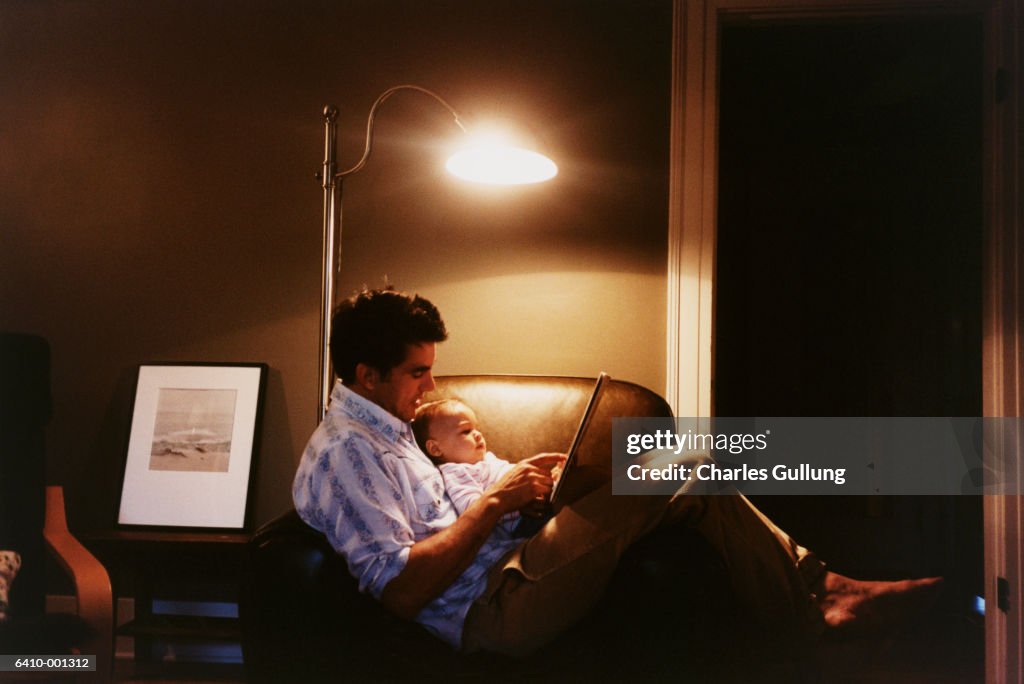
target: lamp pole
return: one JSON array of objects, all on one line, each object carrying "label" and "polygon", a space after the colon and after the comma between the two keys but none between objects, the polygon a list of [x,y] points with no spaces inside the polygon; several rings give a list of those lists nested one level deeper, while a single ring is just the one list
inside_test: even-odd
[{"label": "lamp pole", "polygon": [[340,244],[340,181],[337,177],[336,147],[338,107],[328,105],[323,108],[323,118],[325,129],[324,161],[320,175],[323,189],[323,212],[322,279],[320,335],[318,378],[319,378],[317,423],[324,417],[331,390],[331,373],[329,344],[335,287],[334,278],[334,257],[336,245]]}]

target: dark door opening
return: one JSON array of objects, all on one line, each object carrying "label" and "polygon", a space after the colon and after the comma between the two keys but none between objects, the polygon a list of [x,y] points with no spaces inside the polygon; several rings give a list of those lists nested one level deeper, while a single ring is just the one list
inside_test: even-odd
[{"label": "dark door opening", "polygon": [[[721,35],[718,241],[715,285],[714,412],[720,416],[979,416],[982,411],[982,24],[977,16],[791,25],[729,25]],[[983,584],[983,515],[979,497],[759,497],[757,505],[841,572],[874,577],[943,574],[949,579],[956,609],[966,609]]]}]

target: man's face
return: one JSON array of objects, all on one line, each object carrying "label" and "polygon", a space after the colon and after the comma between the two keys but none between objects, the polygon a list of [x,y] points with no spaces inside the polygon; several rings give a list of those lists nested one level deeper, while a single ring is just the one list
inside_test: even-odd
[{"label": "man's face", "polygon": [[406,346],[406,358],[397,366],[392,369],[386,378],[378,378],[371,389],[367,390],[367,397],[393,415],[406,422],[412,420],[424,394],[436,387],[431,373],[436,353],[436,343],[429,342]]}]

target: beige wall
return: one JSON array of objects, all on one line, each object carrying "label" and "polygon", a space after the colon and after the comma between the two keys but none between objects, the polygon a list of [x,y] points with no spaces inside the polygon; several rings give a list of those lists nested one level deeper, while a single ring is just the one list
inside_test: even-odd
[{"label": "beige wall", "polygon": [[664,383],[664,304],[671,6],[667,1],[383,2],[116,0],[0,2],[0,328],[43,334],[52,344],[55,416],[48,434],[49,478],[69,487],[74,526],[111,525],[129,420],[134,367],[153,361],[263,361],[270,365],[255,519],[262,522],[288,507],[290,477],[315,419],[322,196],[313,175],[322,160],[321,106],[340,105],[340,163],[357,158],[367,109],[380,90],[408,81],[437,89],[470,120],[495,115],[518,122],[561,164],[560,177],[545,186],[481,193],[447,177],[439,168],[436,146],[452,129],[442,110],[415,95],[401,94],[380,111],[378,146],[369,166],[347,183],[341,293],[389,276],[396,285],[435,300],[452,330],[437,363],[441,373],[498,372],[592,375],[601,370],[662,390]]},{"label": "beige wall", "polygon": [[[440,352],[438,367],[441,373],[499,372],[595,376],[604,369],[617,377],[660,389],[664,378],[660,350],[639,350],[646,342],[646,330],[656,342],[658,328],[663,325],[659,311],[652,310],[649,293],[663,285],[663,278],[633,274],[553,272],[526,276],[511,275],[464,282],[434,289],[435,299],[447,314],[452,337]],[[513,291],[517,295],[499,315],[488,305]],[[579,312],[580,305],[600,311],[601,316]]]}]

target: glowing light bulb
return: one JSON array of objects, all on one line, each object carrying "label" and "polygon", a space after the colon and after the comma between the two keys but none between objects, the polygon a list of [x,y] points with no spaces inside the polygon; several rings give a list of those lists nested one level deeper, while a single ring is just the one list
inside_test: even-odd
[{"label": "glowing light bulb", "polygon": [[446,169],[454,175],[465,180],[493,185],[512,185],[538,183],[551,179],[558,173],[557,165],[549,158],[539,153],[505,143],[501,138],[492,135],[485,137],[476,137],[470,144],[456,152],[446,163]]}]

